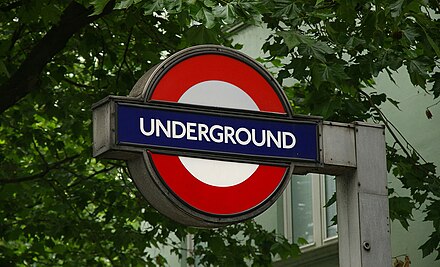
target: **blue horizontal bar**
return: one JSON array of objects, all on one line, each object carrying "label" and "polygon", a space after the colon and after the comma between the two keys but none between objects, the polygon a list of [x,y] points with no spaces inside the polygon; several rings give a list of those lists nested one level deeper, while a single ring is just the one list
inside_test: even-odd
[{"label": "blue horizontal bar", "polygon": [[172,110],[160,108],[136,106],[118,103],[117,108],[117,142],[121,144],[131,144],[153,148],[180,149],[194,151],[250,156],[295,160],[318,161],[318,127],[316,122],[304,122],[281,120],[270,120],[266,118],[250,117],[238,117],[221,114],[191,112],[182,110]]}]

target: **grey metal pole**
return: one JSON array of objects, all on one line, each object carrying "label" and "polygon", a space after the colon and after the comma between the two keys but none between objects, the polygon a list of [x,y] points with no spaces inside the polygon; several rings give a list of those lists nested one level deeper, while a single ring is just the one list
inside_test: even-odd
[{"label": "grey metal pole", "polygon": [[391,256],[390,233],[386,164],[384,126],[361,123],[355,123],[356,168],[336,178],[337,186],[337,204],[339,248],[339,259],[341,267],[391,267]]}]

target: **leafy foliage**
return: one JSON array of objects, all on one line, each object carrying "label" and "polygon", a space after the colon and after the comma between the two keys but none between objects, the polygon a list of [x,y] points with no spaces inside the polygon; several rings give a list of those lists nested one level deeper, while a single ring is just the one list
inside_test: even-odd
[{"label": "leafy foliage", "polygon": [[[268,266],[272,261],[273,257],[278,256],[283,260],[294,255],[299,255],[300,251],[298,245],[294,244],[289,244],[285,238],[277,235],[273,232],[263,235],[259,233],[264,232],[262,227],[251,220],[245,223],[228,227],[224,229],[199,231],[193,240],[197,244],[195,247],[195,255],[199,255],[196,262],[201,266],[208,266],[212,265],[217,266],[247,266],[250,262],[254,266]],[[195,263],[195,257],[189,259],[189,263]]]},{"label": "leafy foliage", "polygon": [[[389,171],[393,173],[410,193],[409,197],[398,196],[392,189],[390,198],[391,218],[396,219],[407,229],[414,209],[422,209],[426,214],[425,221],[432,221],[435,231],[420,248],[425,256],[437,251],[437,259],[440,259],[440,239],[437,233],[440,231],[438,207],[440,202],[440,180],[434,164],[426,162],[421,156],[406,140],[382,112],[379,106],[387,101],[399,109],[399,102],[374,89],[374,79],[382,72],[387,73],[393,82],[393,72],[406,70],[413,85],[421,88],[435,99],[439,97],[439,80],[440,57],[438,44],[440,43],[440,7],[437,1],[398,0],[394,1],[367,1],[363,0],[345,1],[332,1],[322,0],[312,1],[300,0],[296,1],[268,0],[262,19],[273,32],[262,48],[268,55],[263,62],[274,65],[281,61],[290,62],[282,65],[277,77],[280,84],[287,79],[294,80],[293,86],[285,88],[296,113],[320,115],[329,120],[346,122],[368,119],[384,123],[396,143],[389,146],[387,155]],[[432,117],[431,112],[427,109],[428,118]]]},{"label": "leafy foliage", "polygon": [[[411,82],[436,98],[440,96],[439,49],[440,38],[439,5],[437,0],[399,0],[393,1],[343,0],[339,1],[325,0],[231,0],[223,1],[203,0],[86,0],[76,1],[28,0],[11,0],[0,3],[0,88],[2,92],[0,126],[0,265],[11,266],[35,265],[54,266],[166,265],[163,256],[151,254],[150,248],[159,248],[165,244],[174,247],[173,252],[180,253],[180,241],[190,232],[197,241],[193,256],[187,259],[190,263],[196,260],[205,265],[243,265],[247,263],[266,267],[276,255],[284,258],[298,254],[298,247],[250,222],[216,230],[188,229],[168,220],[150,208],[140,197],[130,181],[125,166],[115,161],[97,161],[91,158],[91,104],[110,94],[126,95],[141,75],[168,55],[191,45],[210,43],[232,46],[227,27],[240,22],[259,25],[263,21],[273,32],[261,49],[269,55],[262,62],[279,67],[276,78],[282,83],[288,79],[295,81],[284,88],[296,113],[320,115],[329,120],[346,122],[371,119],[383,122],[395,138],[396,145],[387,147],[389,169],[411,193],[410,197],[391,196],[392,217],[407,226],[414,208],[423,208],[426,214],[425,220],[433,222],[435,231],[421,248],[424,256],[440,250],[439,180],[435,165],[426,162],[399,134],[378,107],[387,100],[397,107],[399,102],[377,92],[365,93],[364,88],[374,88],[374,78],[383,71],[391,77],[393,72],[404,69],[410,74]],[[56,44],[47,40],[59,40],[50,33],[55,29],[67,40]]]},{"label": "leafy foliage", "polygon": [[[191,259],[198,258],[204,265],[252,262],[261,266],[270,264],[273,255],[285,257],[296,255],[299,251],[297,246],[264,230],[253,221],[220,230],[199,230],[186,228],[167,219],[148,206],[131,183],[126,167],[115,161],[97,161],[91,157],[91,105],[109,94],[127,95],[137,80],[147,70],[162,60],[165,56],[191,45],[209,43],[231,46],[231,39],[220,27],[237,20],[233,4],[221,5],[211,1],[117,1],[101,0],[76,2],[47,0],[43,1],[13,1],[0,3],[0,84],[7,85],[13,74],[21,71],[25,74],[32,73],[27,66],[27,59],[36,46],[51,47],[44,38],[67,18],[77,16],[68,11],[87,12],[90,23],[76,31],[52,58],[42,52],[36,59],[47,62],[36,80],[30,80],[26,96],[2,113],[0,126],[0,266],[161,266],[167,264],[164,256],[152,254],[153,248],[160,249],[165,245],[173,247],[173,253],[180,255],[182,249],[180,242],[190,232],[197,241],[210,243],[210,257],[200,256],[208,250],[198,248]],[[249,13],[242,13],[243,17],[254,17]],[[228,244],[228,249],[220,244]]]}]

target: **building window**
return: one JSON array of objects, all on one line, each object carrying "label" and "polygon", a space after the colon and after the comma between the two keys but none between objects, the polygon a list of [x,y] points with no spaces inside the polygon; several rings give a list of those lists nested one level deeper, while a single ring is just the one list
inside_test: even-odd
[{"label": "building window", "polygon": [[[337,226],[335,221],[337,212],[336,205],[336,201],[327,207],[323,207],[325,210],[325,237],[324,241],[332,238],[337,237]],[[324,177],[324,202],[326,205],[333,196],[336,192],[336,184],[334,176],[327,175],[323,175]]]},{"label": "building window", "polygon": [[297,242],[299,238],[307,241],[307,245],[302,246],[303,250],[315,248],[329,244],[335,243],[337,238],[337,226],[333,221],[336,214],[336,202],[326,208],[325,205],[336,191],[335,179],[333,176],[317,174],[309,174],[307,175],[293,175],[290,183],[283,197],[284,223],[284,234],[289,240]]},{"label": "building window", "polygon": [[296,175],[292,177],[291,184],[291,191],[292,219],[292,223],[293,239],[296,240],[299,238],[303,238],[310,244],[314,244],[314,238],[315,234],[314,228],[313,199],[313,182],[310,176],[296,176]]}]

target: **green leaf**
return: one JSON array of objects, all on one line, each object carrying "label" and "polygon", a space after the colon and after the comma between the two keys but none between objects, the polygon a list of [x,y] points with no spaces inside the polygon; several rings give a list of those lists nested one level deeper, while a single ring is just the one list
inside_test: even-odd
[{"label": "green leaf", "polygon": [[440,49],[436,42],[435,43],[433,39],[432,39],[428,33],[427,32],[426,36],[429,43],[435,52],[438,58],[439,57],[440,59]]},{"label": "green leaf", "polygon": [[389,199],[390,213],[390,217],[393,221],[397,219],[406,230],[408,230],[409,225],[408,220],[412,220],[412,212],[415,207],[414,202],[408,197],[390,197]]},{"label": "green leaf", "polygon": [[308,68],[309,64],[308,60],[300,58],[293,58],[291,62],[287,67],[288,67],[291,69],[293,69],[293,75],[296,79],[301,80],[308,76],[310,72],[309,72]]},{"label": "green leaf", "polygon": [[315,6],[319,6],[320,4],[324,2],[324,0],[316,0]]},{"label": "green leaf", "polygon": [[217,236],[213,237],[208,239],[208,244],[213,250],[222,251],[225,247],[225,245],[223,239]]},{"label": "green leaf", "polygon": [[299,34],[298,32],[294,31],[285,31],[281,32],[277,32],[278,35],[282,37],[289,50],[291,50],[296,47],[302,43],[304,43],[304,41],[306,37]]},{"label": "green leaf", "polygon": [[426,79],[429,78],[428,73],[429,69],[429,65],[424,62],[424,61],[417,59],[413,60],[410,60],[407,64],[407,69],[409,73],[410,77],[410,79],[413,85],[417,85],[423,88],[424,90],[426,87]]},{"label": "green leaf", "polygon": [[385,93],[381,93],[383,94],[373,94],[370,96],[371,100],[373,103],[373,104],[378,106],[382,104],[381,103],[385,102],[387,98]]},{"label": "green leaf", "polygon": [[[437,247],[440,242],[440,237],[438,233],[439,232],[435,232],[431,234],[429,238],[423,245],[418,248],[421,249],[423,254],[423,257],[425,257],[429,255],[435,250],[437,249],[439,251]],[[440,257],[439,254],[436,260]]]},{"label": "green leaf", "polygon": [[204,26],[202,25],[192,26],[186,33],[186,36],[189,42],[189,45],[204,44],[210,43],[213,44],[217,44],[219,40],[218,40],[216,35],[211,31]]},{"label": "green leaf", "polygon": [[428,41],[428,42],[435,52],[438,57],[440,57],[440,49],[438,45],[436,44],[439,42],[434,42],[430,35],[426,30],[430,28],[426,26],[429,24],[430,20],[428,20],[426,16],[421,14],[417,14],[413,16],[416,18],[417,24],[421,27],[425,34]]},{"label": "green leaf", "polygon": [[316,64],[312,66],[312,81],[314,82],[315,86],[319,87],[323,82],[330,82],[338,86],[340,82],[344,80],[349,78],[345,72],[344,70],[344,66],[343,66],[339,64],[330,65],[322,64]]},{"label": "green leaf", "polygon": [[386,99],[392,104],[399,110],[401,110],[399,106],[397,106],[401,103],[393,99],[389,98]]},{"label": "green leaf", "polygon": [[433,86],[431,90],[433,92],[434,98],[434,99],[439,97],[440,95],[440,73],[438,72],[433,75],[434,81],[434,82]]},{"label": "green leaf", "polygon": [[347,48],[349,49],[353,49],[358,47],[359,46],[364,46],[366,43],[366,41],[357,37],[350,37],[346,44]]},{"label": "green leaf", "polygon": [[324,208],[328,208],[329,207],[335,203],[336,203],[336,192],[334,192],[330,198],[324,206]]},{"label": "green leaf", "polygon": [[434,222],[434,227],[436,230],[440,230],[440,221],[436,219],[439,218],[440,218],[440,201],[433,201],[430,206],[429,205],[426,209],[427,211],[427,215],[424,219],[424,221],[428,221],[429,220]]},{"label": "green leaf", "polygon": [[0,60],[0,73],[1,73],[5,74],[7,78],[10,78],[10,74],[7,69],[6,65],[4,64],[3,60]]},{"label": "green leaf", "polygon": [[296,4],[289,0],[278,0],[276,1],[275,2],[275,7],[277,11],[275,12],[274,17],[285,17],[289,19],[294,19],[298,17],[299,17],[300,10],[299,9]]},{"label": "green leaf", "polygon": [[299,237],[296,242],[301,246],[309,244],[309,242],[305,239],[301,237]]},{"label": "green leaf", "polygon": [[211,11],[204,7],[199,10],[200,11],[196,14],[196,18],[204,24],[206,28],[210,29],[214,27],[215,25],[215,17]]},{"label": "green leaf", "polygon": [[41,9],[41,15],[43,20],[45,24],[55,24],[59,20],[60,12],[60,11],[56,5],[48,5]]},{"label": "green leaf", "polygon": [[333,54],[334,50],[325,43],[321,41],[315,40],[294,30],[290,31],[277,32],[278,35],[281,36],[289,49],[290,50],[301,45],[301,49],[303,54],[312,56],[316,58],[322,62],[326,62],[325,57],[326,54]]},{"label": "green leaf", "polygon": [[312,45],[308,46],[313,56],[322,62],[326,62],[325,55],[328,54],[333,54],[334,52],[334,50],[325,43],[320,41],[319,41],[312,43]]},{"label": "green leaf", "polygon": [[103,11],[106,6],[109,2],[111,0],[95,0],[91,2],[91,3],[94,8],[94,12],[90,15],[100,15]]},{"label": "green leaf", "polygon": [[234,22],[237,16],[234,5],[233,5],[229,3],[227,5],[221,6],[216,7],[214,12],[216,16],[221,18],[226,22],[224,23],[230,24]]},{"label": "green leaf", "polygon": [[145,14],[150,15],[154,13],[152,12],[155,12],[163,10],[164,6],[164,0],[151,0],[153,1],[148,1],[145,5],[144,3]]},{"label": "green leaf", "polygon": [[416,38],[419,36],[418,30],[413,27],[410,27],[403,30],[402,33],[405,37],[411,44],[415,43]]},{"label": "green leaf", "polygon": [[182,7],[183,5],[182,0],[170,0],[165,3],[165,7],[169,13],[174,14],[174,13],[178,13],[182,11]]},{"label": "green leaf", "polygon": [[212,0],[204,0],[203,2],[206,7],[208,7],[212,8],[216,6],[217,6],[217,2]]},{"label": "green leaf", "polygon": [[139,2],[139,0],[121,0],[123,1],[119,2],[115,5],[115,9],[118,10],[122,9],[126,9],[133,5],[135,3]]},{"label": "green leaf", "polygon": [[400,15],[402,11],[402,6],[405,0],[397,0],[397,1],[391,4],[390,7],[391,12],[391,16],[395,18],[396,17],[400,16]]}]

